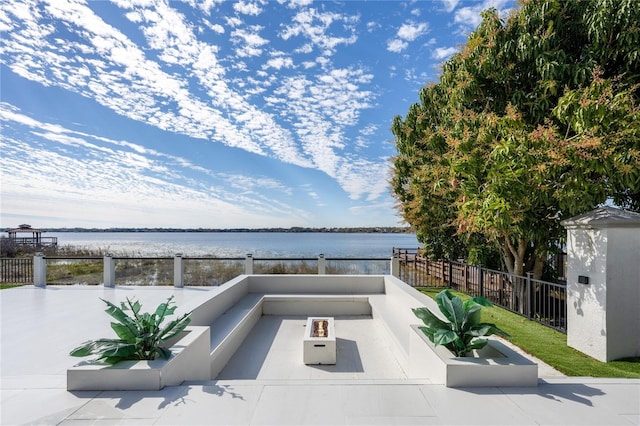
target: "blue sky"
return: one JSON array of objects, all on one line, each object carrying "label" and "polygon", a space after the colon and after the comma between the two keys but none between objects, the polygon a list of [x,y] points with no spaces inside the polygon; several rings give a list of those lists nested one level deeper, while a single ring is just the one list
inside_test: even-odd
[{"label": "blue sky", "polygon": [[438,79],[440,65],[464,43],[469,32],[479,23],[481,10],[494,6],[505,15],[514,4],[512,0],[468,1],[459,0],[310,2],[305,0],[255,1],[194,0],[181,2],[129,1],[67,1],[35,2],[2,0],[0,11],[0,109],[1,191],[0,224],[3,228],[28,223],[36,227],[159,227],[212,228],[402,226],[389,186],[390,159],[395,153],[390,127],[394,115],[405,115],[423,85]]}]

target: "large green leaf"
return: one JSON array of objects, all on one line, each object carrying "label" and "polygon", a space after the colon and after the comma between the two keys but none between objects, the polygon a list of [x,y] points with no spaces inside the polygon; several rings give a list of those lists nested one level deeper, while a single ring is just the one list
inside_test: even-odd
[{"label": "large green leaf", "polygon": [[[130,299],[128,297],[126,300],[129,307],[132,311],[133,312],[135,317],[137,317],[139,312],[141,308],[141,304],[136,299],[136,301],[132,303]],[[125,305],[124,301],[122,304],[124,310]]]},{"label": "large green leaf", "polygon": [[111,345],[106,346],[102,348],[101,358],[114,357],[119,357],[123,359],[128,359],[132,355],[136,353],[136,345],[126,342],[122,342],[114,340]]},{"label": "large green leaf", "polygon": [[160,330],[159,335],[160,340],[165,341],[170,339],[175,336],[179,334],[187,327],[190,321],[188,314],[180,318],[172,321],[167,324],[164,328]]},{"label": "large green leaf", "polygon": [[449,328],[448,323],[442,321],[439,317],[434,314],[427,308],[423,307],[424,308],[419,308],[413,309],[413,313],[420,319],[422,320],[424,324],[430,327],[437,328]]},{"label": "large green leaf", "polygon": [[479,325],[481,325],[489,328],[485,335],[487,336],[495,334],[505,338],[511,338],[511,335],[499,328],[494,324],[483,323]]},{"label": "large green leaf", "polygon": [[474,337],[486,336],[491,334],[491,324],[481,323],[483,324],[479,324],[475,325],[467,330],[466,333],[467,334]]},{"label": "large green leaf", "polygon": [[433,343],[436,345],[446,345],[449,343],[454,342],[458,339],[458,335],[454,331],[442,329],[437,329],[433,335],[434,339]]},{"label": "large green leaf", "polygon": [[464,311],[462,301],[461,299],[452,295],[448,290],[444,290],[436,295],[436,301],[441,311],[450,322],[455,330],[459,330],[461,328],[464,317]]},{"label": "large green leaf", "polygon": [[111,327],[115,332],[117,336],[124,340],[131,342],[135,341],[135,338],[137,334],[135,330],[133,330],[130,326],[119,323],[112,322]]},{"label": "large green leaf", "polygon": [[434,334],[436,330],[437,329],[435,329],[428,327],[418,327],[429,339],[432,342],[434,342]]},{"label": "large green leaf", "polygon": [[466,346],[466,351],[469,352],[475,349],[481,349],[487,345],[488,341],[487,339],[476,339],[470,344]]},{"label": "large green leaf", "polygon": [[101,299],[106,303],[108,308],[104,311],[125,326],[132,332],[130,333],[136,333],[136,326],[135,319],[131,317],[123,310],[107,300]]},{"label": "large green leaf", "polygon": [[159,325],[163,321],[165,317],[173,314],[177,308],[177,306],[169,306],[175,296],[171,296],[166,302],[159,305],[156,310],[155,314],[157,318],[156,324]]},{"label": "large green leaf", "polygon": [[492,307],[494,306],[490,301],[483,297],[475,297],[471,299],[468,300],[484,307]]},{"label": "large green leaf", "polygon": [[482,306],[474,303],[468,305],[465,301],[465,315],[461,329],[463,331],[471,327],[480,323],[481,319],[481,310]]},{"label": "large green leaf", "polygon": [[91,341],[88,341],[77,347],[70,352],[71,357],[72,356],[79,357],[83,357],[91,355],[95,353],[94,351],[96,347],[95,342]]},{"label": "large green leaf", "polygon": [[168,349],[164,347],[160,347],[160,346],[156,348],[156,352],[160,358],[164,359],[168,359],[171,355],[171,351]]}]

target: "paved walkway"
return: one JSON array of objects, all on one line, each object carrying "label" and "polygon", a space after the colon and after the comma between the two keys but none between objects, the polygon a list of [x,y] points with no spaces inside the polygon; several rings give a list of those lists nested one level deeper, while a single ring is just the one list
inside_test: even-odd
[{"label": "paved walkway", "polygon": [[76,287],[37,289],[32,287],[0,291],[1,372],[0,417],[2,425],[32,424],[65,425],[454,425],[640,425],[640,380],[569,378],[559,376],[551,370],[540,369],[540,385],[533,388],[498,387],[454,389],[424,381],[407,379],[390,352],[386,330],[365,317],[335,318],[342,337],[338,340],[339,363],[334,366],[305,366],[301,361],[300,329],[305,319],[297,317],[264,316],[215,381],[186,383],[156,391],[66,392],[66,368],[79,360],[68,356],[68,351],[80,342],[103,334],[108,322],[100,297],[118,301],[135,293],[145,306],[154,306],[173,293],[186,311],[198,304],[204,289],[126,288],[111,289]]}]

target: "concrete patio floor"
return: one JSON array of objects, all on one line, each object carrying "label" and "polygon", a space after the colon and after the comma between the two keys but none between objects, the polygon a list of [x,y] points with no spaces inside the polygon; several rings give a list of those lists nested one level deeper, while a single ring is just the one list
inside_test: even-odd
[{"label": "concrete patio floor", "polygon": [[392,343],[385,328],[367,316],[335,317],[339,359],[335,366],[307,366],[302,363],[301,337],[306,318],[294,316],[263,316],[216,380],[186,383],[158,391],[97,391],[67,392],[65,369],[81,360],[68,356],[68,352],[84,340],[104,336],[109,322],[99,297],[118,302],[134,294],[148,310],[173,294],[182,310],[190,310],[218,290],[214,288],[119,287],[114,289],[81,286],[36,288],[30,286],[0,291],[0,354],[1,378],[0,421],[2,425],[27,424],[76,425],[363,425],[640,425],[640,380],[573,378],[559,376],[550,369],[541,368],[539,386],[531,388],[495,387],[454,389],[420,380],[408,380],[389,347]]}]

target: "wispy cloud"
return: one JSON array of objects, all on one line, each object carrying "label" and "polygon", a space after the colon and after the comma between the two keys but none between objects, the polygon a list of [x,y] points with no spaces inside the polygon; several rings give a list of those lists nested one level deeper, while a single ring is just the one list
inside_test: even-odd
[{"label": "wispy cloud", "polygon": [[[378,186],[368,181],[351,194],[355,182],[362,181],[360,168],[346,165],[349,175],[334,173],[339,169],[345,170],[345,159],[339,151],[345,148],[345,129],[356,124],[362,111],[370,107],[375,94],[371,90],[361,89],[371,83],[373,77],[357,67],[333,68],[330,60],[319,57],[314,62],[320,65],[318,73],[286,78],[277,87],[269,80],[244,79],[241,83],[242,93],[232,86],[234,80],[226,77],[230,71],[222,65],[218,46],[199,40],[193,26],[185,22],[185,16],[165,3],[142,3],[134,7],[129,3],[117,2],[126,12],[126,17],[140,28],[146,39],[147,47],[137,45],[119,30],[105,22],[86,5],[59,1],[19,13],[25,8],[10,2],[10,12],[16,19],[10,20],[11,32],[2,41],[2,60],[17,74],[48,86],[55,85],[91,98],[122,115],[166,130],[220,143],[261,155],[272,156],[284,162],[321,170],[337,180],[353,198]],[[354,27],[360,17],[324,12],[298,4],[300,8],[290,24],[282,29],[281,38],[299,37],[323,55],[332,54],[338,46],[354,43],[357,39]],[[228,20],[230,40],[237,45],[238,57],[253,57],[263,54],[270,41],[260,35],[261,26],[246,26],[240,19]],[[264,61],[264,68],[278,70],[297,67],[292,57],[271,55]],[[52,18],[62,22],[75,34],[73,43],[55,37],[47,24]],[[413,40],[426,30],[426,24],[405,24],[397,33],[406,40]],[[277,117],[250,101],[246,96],[261,94],[276,108]],[[244,2],[233,6],[239,11],[259,13],[256,4]],[[294,133],[277,123],[283,116],[293,124]],[[165,64],[185,70],[182,75],[165,70]],[[298,90],[303,90],[306,99],[298,99]],[[311,62],[305,61],[302,65],[307,70]],[[219,34],[225,28],[214,25]],[[264,92],[273,87],[272,96]],[[195,92],[194,83],[200,88]]]},{"label": "wispy cloud", "polygon": [[[314,8],[310,8],[302,10],[296,14],[291,24],[284,26],[280,34],[283,39],[287,40],[293,37],[302,37],[309,40],[311,45],[321,50],[323,54],[328,55],[335,53],[337,47],[341,45],[349,45],[355,43],[357,39],[354,26],[359,20],[359,16],[348,16],[330,12],[321,12]],[[342,28],[344,34],[340,35],[333,35],[329,31],[333,24],[336,24],[337,28]]]},{"label": "wispy cloud", "polygon": [[432,55],[435,59],[440,60],[440,61],[448,58],[454,54],[458,51],[458,49],[454,47],[440,47],[434,49]]},{"label": "wispy cloud", "polygon": [[242,14],[249,15],[253,15],[253,16],[261,14],[262,9],[257,2],[246,2],[242,0],[233,5],[234,10]]},{"label": "wispy cloud", "polygon": [[[113,218],[112,224],[127,223],[131,226],[160,226],[175,213],[175,226],[186,226],[181,221],[186,217],[199,226],[235,226],[229,219],[229,214],[235,215],[236,220],[263,221],[271,216],[273,222],[282,224],[295,218],[308,217],[309,213],[284,201],[293,195],[292,189],[273,178],[235,174],[214,173],[183,158],[149,149],[127,141],[118,141],[69,129],[32,119],[3,102],[0,106],[0,118],[6,131],[0,138],[0,148],[3,152],[2,171],[3,214],[10,214],[21,209],[46,210],[49,216],[73,218],[84,224],[94,208],[97,216],[104,217],[105,210],[111,209],[127,213],[121,218]],[[33,141],[18,140],[8,135],[14,127],[26,127]],[[215,217],[217,211],[226,222],[218,225],[206,216]],[[158,222],[154,222],[153,212],[158,212]],[[39,140],[47,143],[32,143]]]},{"label": "wispy cloud", "polygon": [[440,0],[441,4],[442,2],[443,7],[446,12],[452,12],[460,2],[460,0]]},{"label": "wispy cloud", "polygon": [[398,53],[404,50],[409,46],[409,41],[410,43],[428,32],[428,24],[425,22],[414,23],[416,22],[408,22],[401,25],[397,32],[396,36],[387,42],[387,50]]},{"label": "wispy cloud", "polygon": [[468,6],[462,7],[455,10],[454,17],[454,22],[459,25],[460,30],[464,33],[466,33],[476,28],[480,23],[482,19],[480,15],[482,11],[490,8],[494,8],[498,10],[501,16],[507,16],[509,9],[504,8],[511,3],[509,0],[484,0],[484,1]]},{"label": "wispy cloud", "polygon": [[[51,163],[81,169],[83,164],[91,164],[92,171],[76,173],[75,179],[86,183],[73,190],[71,176],[59,175],[69,194],[89,196],[89,185],[96,185],[96,194],[117,204],[130,203],[123,191],[136,180],[142,184],[131,192],[148,201],[156,190],[168,209],[194,205],[200,211],[229,209],[240,216],[295,217],[305,221],[311,217],[306,207],[296,210],[293,201],[297,196],[313,200],[323,191],[288,187],[279,168],[322,180],[321,184],[339,188],[344,213],[348,205],[373,205],[389,199],[388,168],[390,121],[416,99],[418,87],[428,82],[438,62],[452,55],[459,34],[478,21],[479,11],[492,5],[504,10],[514,0],[499,0],[470,3],[456,0],[441,0],[437,3],[408,2],[397,8],[384,2],[362,3],[362,8],[354,2],[325,3],[308,0],[220,0],[184,1],[114,0],[106,3],[69,0],[4,0],[0,13],[0,61],[7,77],[46,97],[57,92],[69,105],[93,108],[144,133],[168,136],[165,148],[130,137],[123,128],[121,142],[108,138],[89,122],[78,132],[72,113],[42,115],[44,103],[17,96],[9,101],[23,110],[3,104],[3,119],[20,129],[29,129],[25,139],[10,133],[2,134],[4,146],[33,147],[31,160],[42,165],[48,148],[52,153]],[[252,163],[221,171],[191,156],[189,150],[215,150],[232,158],[249,158]],[[22,184],[12,179],[7,197],[17,197]],[[38,171],[28,184],[41,188],[47,181]],[[454,39],[440,36],[446,27],[456,29]],[[108,198],[107,176],[119,197]],[[128,211],[137,216],[139,208],[131,205]],[[445,26],[434,20],[441,18],[449,20]],[[109,159],[113,167],[108,171],[104,159]],[[19,176],[27,183],[27,169]],[[252,173],[237,172],[253,166]]]}]

